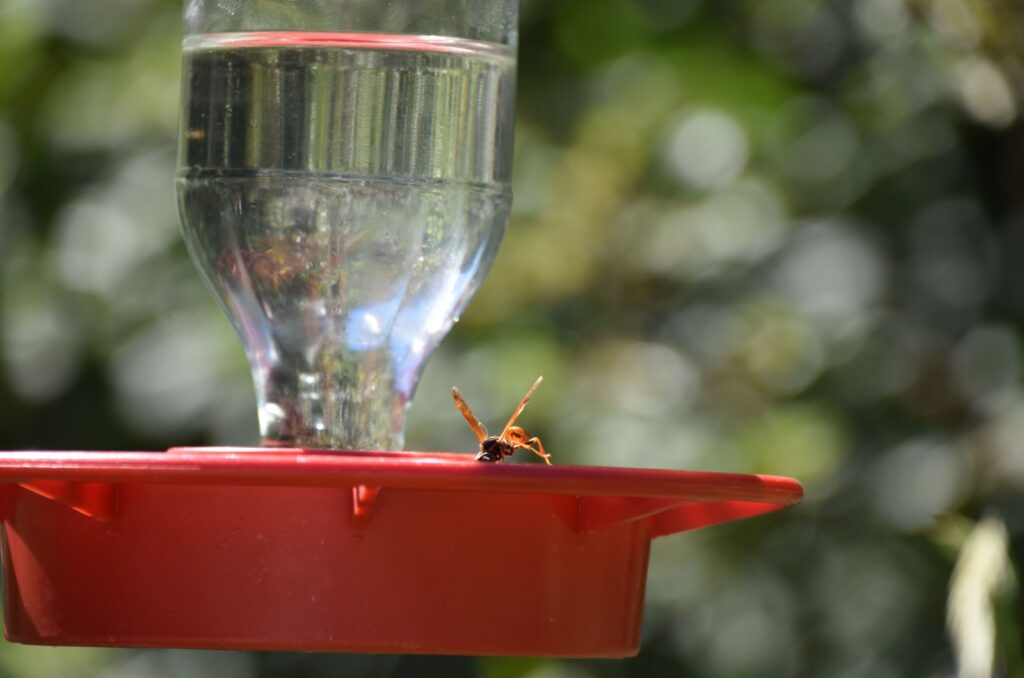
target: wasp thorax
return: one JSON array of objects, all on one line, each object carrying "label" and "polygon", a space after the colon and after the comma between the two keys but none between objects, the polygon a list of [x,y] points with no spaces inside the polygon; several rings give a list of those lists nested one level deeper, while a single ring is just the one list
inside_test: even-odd
[{"label": "wasp thorax", "polygon": [[498,437],[492,436],[481,442],[481,454],[498,459],[501,458],[503,449],[506,447]]}]

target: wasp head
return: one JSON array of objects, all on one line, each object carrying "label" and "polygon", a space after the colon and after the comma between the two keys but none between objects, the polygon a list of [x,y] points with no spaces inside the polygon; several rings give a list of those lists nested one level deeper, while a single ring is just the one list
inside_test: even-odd
[{"label": "wasp head", "polygon": [[494,435],[483,440],[480,446],[480,450],[476,457],[476,461],[493,462],[500,461],[506,453],[505,446],[499,438]]}]

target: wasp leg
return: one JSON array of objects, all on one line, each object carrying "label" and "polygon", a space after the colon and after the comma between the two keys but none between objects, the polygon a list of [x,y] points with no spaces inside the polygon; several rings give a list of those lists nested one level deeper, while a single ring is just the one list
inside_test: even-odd
[{"label": "wasp leg", "polygon": [[[550,459],[551,455],[547,453],[539,437],[532,437],[524,442],[522,446],[524,448],[543,458],[547,465],[552,465]],[[536,444],[538,449],[534,448],[532,444]]]}]

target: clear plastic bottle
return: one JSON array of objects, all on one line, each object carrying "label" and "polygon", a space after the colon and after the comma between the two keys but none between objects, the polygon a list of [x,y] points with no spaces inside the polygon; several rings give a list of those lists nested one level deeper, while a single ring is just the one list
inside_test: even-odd
[{"label": "clear plastic bottle", "polygon": [[[263,444],[338,449],[401,449],[406,410],[424,363],[478,287],[494,258],[509,212],[514,84],[514,2],[351,2],[220,2],[192,2],[186,8],[180,153],[177,177],[180,215],[191,254],[244,342],[255,382]],[[445,8],[464,7],[458,18]]]}]

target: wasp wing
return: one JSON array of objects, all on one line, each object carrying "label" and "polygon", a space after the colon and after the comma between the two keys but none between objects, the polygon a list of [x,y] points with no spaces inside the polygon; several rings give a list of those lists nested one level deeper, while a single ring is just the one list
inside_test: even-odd
[{"label": "wasp wing", "polygon": [[478,421],[463,397],[457,388],[453,387],[452,392],[453,398],[457,407],[478,439],[478,442],[482,442],[488,435],[486,429],[481,422]]},{"label": "wasp wing", "polygon": [[532,386],[522,399],[518,406],[505,426],[499,438],[504,439],[508,431],[514,424],[525,408],[531,397],[534,392],[543,380],[543,376],[539,376]]}]

